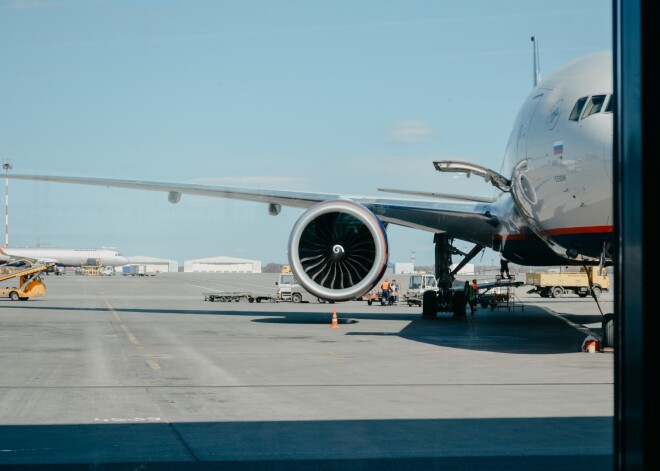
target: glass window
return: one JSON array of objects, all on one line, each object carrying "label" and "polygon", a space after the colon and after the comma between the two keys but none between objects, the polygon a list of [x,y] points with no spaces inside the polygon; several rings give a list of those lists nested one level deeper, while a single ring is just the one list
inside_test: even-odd
[{"label": "glass window", "polygon": [[421,276],[418,276],[414,275],[410,277],[409,288],[412,289],[420,289],[421,287]]},{"label": "glass window", "polygon": [[578,121],[585,104],[588,98],[589,97],[584,97],[579,99],[578,99],[569,117],[569,120],[576,121]]},{"label": "glass window", "polygon": [[609,100],[606,107],[605,108],[604,113],[612,113],[614,108],[614,103],[615,101],[614,96],[613,94],[609,96]]},{"label": "glass window", "polygon": [[599,113],[603,107],[607,95],[593,95],[588,101],[585,107],[582,115],[582,119],[594,114]]}]

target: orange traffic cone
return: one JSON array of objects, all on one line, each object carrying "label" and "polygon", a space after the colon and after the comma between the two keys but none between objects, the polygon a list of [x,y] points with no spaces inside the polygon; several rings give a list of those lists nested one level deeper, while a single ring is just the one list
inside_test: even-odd
[{"label": "orange traffic cone", "polygon": [[334,307],[333,312],[331,327],[334,328],[338,328],[338,322],[336,308],[335,309]]}]

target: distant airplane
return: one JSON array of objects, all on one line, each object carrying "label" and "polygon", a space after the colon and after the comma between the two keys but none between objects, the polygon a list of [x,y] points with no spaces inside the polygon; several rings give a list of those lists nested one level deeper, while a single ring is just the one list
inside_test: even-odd
[{"label": "distant airplane", "polygon": [[[386,190],[391,193],[405,194],[407,199],[400,198],[319,193],[115,179],[7,174],[8,178],[127,188],[167,192],[170,203],[178,203],[183,193],[267,203],[269,215],[279,215],[282,205],[307,209],[293,226],[288,245],[289,263],[296,277],[306,290],[319,298],[334,301],[351,300],[368,292],[382,278],[387,266],[389,252],[386,228],[389,223],[434,232],[437,279],[441,289],[435,298],[424,298],[423,317],[435,317],[438,312],[459,308],[466,303],[452,288],[455,273],[487,247],[494,250],[507,260],[524,266],[611,265],[613,245],[613,60],[611,51],[592,53],[566,64],[541,81],[538,68],[536,40],[532,38],[534,49],[534,86],[521,108],[513,126],[500,171],[495,171],[474,163],[446,160],[432,162],[437,171],[478,175],[495,188],[493,199],[418,190]],[[603,316],[603,344],[607,345],[613,332],[613,313]],[[455,239],[475,244],[466,254],[453,246]],[[460,255],[464,259],[452,269],[452,255]]]},{"label": "distant airplane", "polygon": [[26,248],[6,248],[0,248],[0,260],[8,261],[20,259],[26,259],[36,263],[54,263],[58,266],[62,267],[79,266],[105,266],[114,267],[126,265],[129,261],[128,258],[120,254],[116,249],[108,248],[73,249],[63,248],[46,248],[42,247]]}]

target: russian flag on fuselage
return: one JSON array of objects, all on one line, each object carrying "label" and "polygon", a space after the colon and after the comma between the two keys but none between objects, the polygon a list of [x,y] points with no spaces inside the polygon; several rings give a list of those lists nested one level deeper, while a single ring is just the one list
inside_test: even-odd
[{"label": "russian flag on fuselage", "polygon": [[562,155],[563,153],[563,140],[561,141],[555,141],[553,144],[554,155]]}]

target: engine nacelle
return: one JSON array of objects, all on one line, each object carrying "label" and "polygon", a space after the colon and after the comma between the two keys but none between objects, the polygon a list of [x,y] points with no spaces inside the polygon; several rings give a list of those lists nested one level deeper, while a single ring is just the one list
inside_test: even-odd
[{"label": "engine nacelle", "polygon": [[290,266],[299,283],[309,292],[318,297],[330,301],[346,301],[360,296],[372,289],[386,271],[389,252],[386,231],[380,220],[365,207],[350,200],[335,200],[320,203],[307,210],[297,221],[290,236],[288,254]]}]

